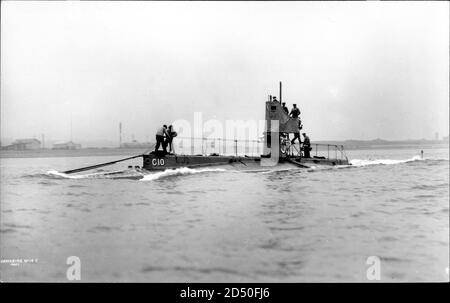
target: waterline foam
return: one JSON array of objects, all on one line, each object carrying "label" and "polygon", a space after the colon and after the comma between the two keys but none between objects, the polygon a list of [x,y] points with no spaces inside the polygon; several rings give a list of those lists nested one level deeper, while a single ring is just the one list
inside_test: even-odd
[{"label": "waterline foam", "polygon": [[156,180],[167,177],[172,176],[191,175],[200,173],[211,172],[221,172],[226,171],[226,169],[218,168],[193,169],[185,167],[174,169],[169,169],[162,171],[144,175],[144,177],[139,181],[151,181]]},{"label": "waterline foam", "polygon": [[408,159],[399,160],[391,159],[380,159],[372,160],[354,159],[349,162],[354,166],[359,166],[380,165],[389,165],[405,163],[424,160],[419,156],[418,155]]}]

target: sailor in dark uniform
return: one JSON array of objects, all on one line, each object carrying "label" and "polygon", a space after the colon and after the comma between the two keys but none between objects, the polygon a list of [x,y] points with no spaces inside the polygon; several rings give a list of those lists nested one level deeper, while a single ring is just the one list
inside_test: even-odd
[{"label": "sailor in dark uniform", "polygon": [[294,137],[291,141],[291,144],[294,144],[296,139],[298,139],[299,144],[303,143],[302,142],[300,136],[300,130],[301,130],[303,126],[301,122],[301,120],[299,120],[298,124],[298,128],[296,132],[294,133]]},{"label": "sailor in dark uniform", "polygon": [[174,131],[172,125],[169,125],[168,129],[169,137],[166,138],[166,143],[165,141],[166,146],[169,145],[169,153],[173,152],[173,148],[172,144],[173,138],[177,136],[177,132]]},{"label": "sailor in dark uniform", "polygon": [[165,153],[167,153],[166,144],[166,143],[164,140],[164,136],[165,134],[167,138],[170,138],[170,136],[167,130],[167,125],[163,125],[163,127],[159,128],[156,134],[156,141],[155,152],[157,152],[161,144]]},{"label": "sailor in dark uniform", "polygon": [[296,107],[296,104],[293,104],[293,107],[289,115],[293,118],[297,118],[299,117],[301,112],[300,112],[299,108]]},{"label": "sailor in dark uniform", "polygon": [[288,114],[289,114],[289,111],[287,107],[286,108],[286,104],[284,101],[282,104],[282,108],[285,113]]},{"label": "sailor in dark uniform", "polygon": [[303,137],[304,135],[303,145],[304,157],[306,158],[310,158],[310,155],[311,145],[309,137],[305,134],[307,133],[302,133]]},{"label": "sailor in dark uniform", "polygon": [[291,144],[294,144],[296,139],[298,139],[299,144],[301,144],[300,131],[301,130],[296,130],[298,131],[294,133],[294,137],[291,141]]}]

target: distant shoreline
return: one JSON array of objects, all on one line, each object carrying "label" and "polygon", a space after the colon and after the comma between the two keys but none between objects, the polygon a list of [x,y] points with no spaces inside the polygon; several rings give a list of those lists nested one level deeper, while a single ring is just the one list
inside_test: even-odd
[{"label": "distant shoreline", "polygon": [[[57,157],[77,157],[100,156],[126,156],[139,155],[150,150],[146,148],[81,148],[83,149],[71,150],[55,150],[49,149],[27,150],[20,151],[10,150],[0,150],[0,158],[34,158]],[[311,143],[334,144],[344,145],[345,150],[368,150],[391,149],[416,149],[420,150],[424,149],[449,148],[449,143],[447,142],[440,143],[404,144],[392,144],[352,145],[347,142],[327,141],[319,141]]]},{"label": "distant shoreline", "polygon": [[83,149],[69,150],[55,150],[49,149],[27,150],[18,151],[10,150],[0,150],[0,158],[34,158],[57,157],[76,157],[99,156],[124,156],[139,155],[149,150],[145,148],[137,148],[133,149],[127,148],[81,148]]},{"label": "distant shoreline", "polygon": [[338,142],[323,141],[319,142],[314,142],[312,143],[330,144],[343,145],[345,150],[363,150],[386,149],[410,149],[414,148],[421,149],[447,148],[449,148],[449,142],[429,143],[431,142],[417,143],[394,143],[376,144],[364,143],[366,144],[361,144],[345,142]]}]

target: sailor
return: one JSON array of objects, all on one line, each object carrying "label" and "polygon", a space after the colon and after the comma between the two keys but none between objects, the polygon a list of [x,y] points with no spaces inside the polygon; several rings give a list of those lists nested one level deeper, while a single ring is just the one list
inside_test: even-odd
[{"label": "sailor", "polygon": [[169,145],[169,153],[173,152],[173,148],[172,143],[173,138],[177,136],[177,132],[175,132],[172,125],[169,125],[168,129],[169,137],[166,138],[166,146]]},{"label": "sailor", "polygon": [[302,133],[303,137],[304,135],[303,145],[304,157],[306,158],[310,158],[310,155],[311,145],[309,137],[305,134],[307,133]]},{"label": "sailor", "polygon": [[272,102],[273,101],[274,102],[278,102],[278,99],[277,101],[276,96],[273,96]]},{"label": "sailor", "polygon": [[288,114],[289,114],[289,111],[287,107],[286,106],[286,102],[283,102],[282,104],[282,108],[285,113]]},{"label": "sailor", "polygon": [[166,144],[164,140],[164,136],[165,134],[167,138],[170,138],[170,135],[167,130],[167,125],[163,125],[163,127],[159,128],[156,133],[156,141],[155,152],[157,152],[161,144],[165,153],[167,153]]},{"label": "sailor", "polygon": [[300,114],[300,112],[299,108],[296,107],[296,104],[293,104],[293,107],[290,113],[289,112],[289,116],[291,116],[293,118],[298,118]]},{"label": "sailor", "polygon": [[300,132],[299,128],[294,134],[294,138],[291,140],[291,144],[294,144],[296,139],[298,139],[300,145],[301,143]]}]

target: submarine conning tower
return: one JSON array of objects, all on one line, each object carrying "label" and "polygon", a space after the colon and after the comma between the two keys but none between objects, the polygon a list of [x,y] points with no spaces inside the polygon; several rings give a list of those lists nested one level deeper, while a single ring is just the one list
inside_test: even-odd
[{"label": "submarine conning tower", "polygon": [[[266,101],[265,116],[266,125],[264,135],[263,153],[260,157],[264,158],[273,157],[278,158],[282,162],[290,162],[294,161],[297,165],[300,163],[310,163],[326,165],[350,165],[344,150],[344,146],[340,145],[324,143],[314,143],[308,142],[307,146],[299,143],[292,144],[288,134],[299,134],[302,128],[300,117],[295,118],[291,117],[283,110],[282,101],[282,84],[280,81],[280,88],[279,101],[269,95],[269,100]],[[304,150],[309,148],[309,152]]]},{"label": "submarine conning tower", "polygon": [[[273,100],[271,95],[266,103],[265,114],[266,128],[264,134],[264,154],[267,155],[271,153],[272,147],[272,142],[277,142],[271,140],[271,135],[276,135],[275,140],[280,140],[280,133],[292,134],[300,132],[299,127],[300,119],[291,117],[283,110],[282,103],[282,84],[280,81],[280,95],[279,100]],[[276,125],[272,125],[272,121],[278,121],[278,128]],[[280,156],[284,154],[280,152]]]}]

